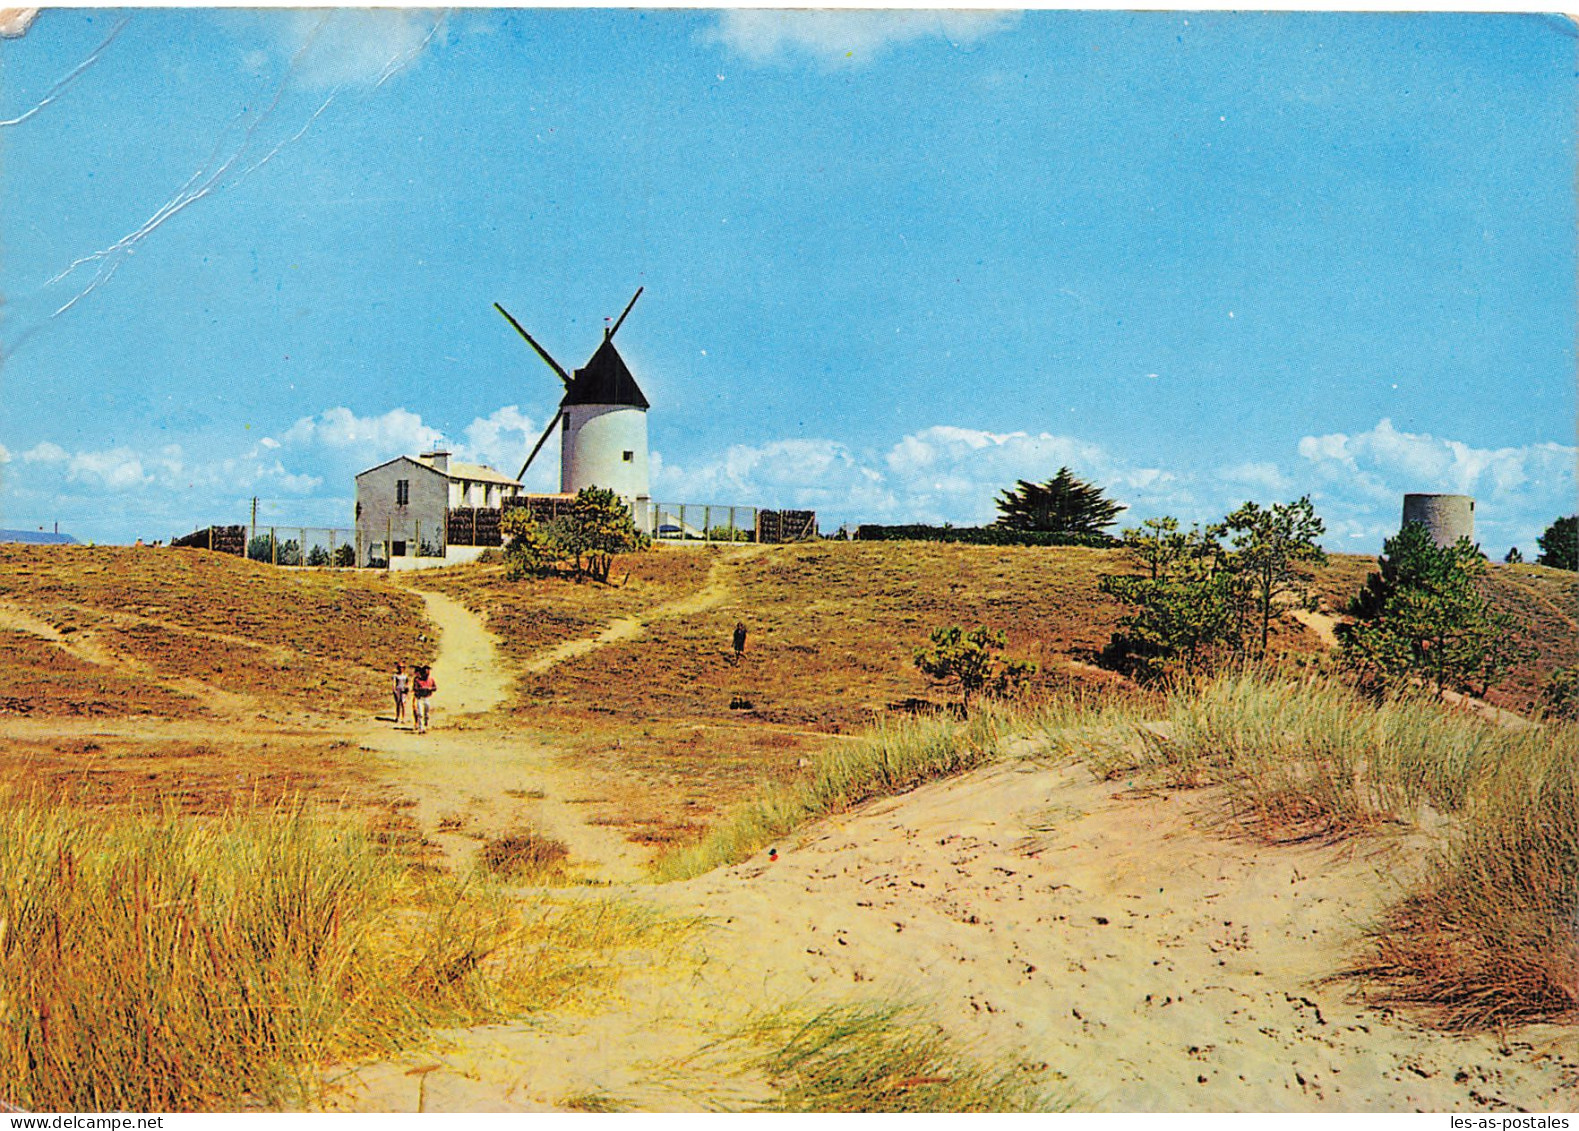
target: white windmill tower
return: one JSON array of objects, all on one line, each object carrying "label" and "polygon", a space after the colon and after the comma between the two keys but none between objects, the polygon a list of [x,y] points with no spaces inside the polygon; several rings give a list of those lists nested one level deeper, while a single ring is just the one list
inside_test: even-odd
[{"label": "white windmill tower", "polygon": [[570,374],[497,302],[494,306],[562,380],[565,391],[556,414],[528,456],[517,478],[521,479],[557,426],[561,433],[561,493],[572,494],[592,485],[610,490],[630,504],[638,525],[645,527],[650,503],[649,470],[646,414],[650,404],[615,347],[612,340],[644,288],[640,288],[617,320],[605,329],[602,342],[585,365]]}]

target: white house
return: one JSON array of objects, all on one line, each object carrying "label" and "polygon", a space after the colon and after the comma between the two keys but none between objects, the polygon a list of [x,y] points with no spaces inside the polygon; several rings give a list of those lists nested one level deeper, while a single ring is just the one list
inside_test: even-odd
[{"label": "white house", "polygon": [[433,451],[416,456],[400,456],[356,475],[355,511],[357,562],[362,566],[388,563],[390,569],[411,568],[473,560],[481,553],[481,547],[448,545],[446,525],[449,510],[456,508],[501,508],[504,499],[522,494],[521,483],[486,465],[452,462],[447,451]]}]

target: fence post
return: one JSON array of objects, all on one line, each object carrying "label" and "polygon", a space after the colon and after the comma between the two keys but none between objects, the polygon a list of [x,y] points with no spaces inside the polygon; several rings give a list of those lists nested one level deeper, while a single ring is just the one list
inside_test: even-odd
[{"label": "fence post", "polygon": [[392,569],[392,517],[386,516],[386,539],[385,546],[386,570]]},{"label": "fence post", "polygon": [[679,513],[679,539],[682,541],[686,540],[686,523],[685,519],[686,505],[681,502]]},{"label": "fence post", "polygon": [[278,540],[276,534],[276,528],[271,525],[270,530],[271,554],[271,565],[278,566]]},{"label": "fence post", "polygon": [[703,532],[703,539],[707,542],[711,542],[711,505],[704,505]]}]

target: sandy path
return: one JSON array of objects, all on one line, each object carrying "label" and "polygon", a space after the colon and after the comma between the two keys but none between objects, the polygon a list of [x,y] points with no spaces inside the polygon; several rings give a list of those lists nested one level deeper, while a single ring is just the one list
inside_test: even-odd
[{"label": "sandy path", "polygon": [[648,853],[611,827],[586,823],[586,787],[557,761],[553,748],[511,730],[506,717],[490,714],[508,700],[513,677],[495,638],[478,617],[460,603],[444,595],[419,590],[438,636],[438,651],[432,670],[438,689],[433,699],[431,728],[424,734],[413,734],[408,723],[394,725],[386,718],[358,727],[357,738],[365,749],[378,756],[378,777],[411,804],[407,811],[424,835],[439,845],[451,865],[463,872],[475,865],[476,853],[484,839],[530,828],[566,843],[573,863],[586,875],[617,881],[641,876]]},{"label": "sandy path", "polygon": [[648,625],[655,621],[693,615],[722,604],[733,591],[726,574],[726,568],[763,552],[765,547],[753,544],[726,553],[713,563],[703,585],[693,594],[615,620],[596,636],[567,641],[535,656],[524,665],[525,672],[538,674],[567,661],[587,654],[603,646],[634,639],[642,635]]},{"label": "sandy path", "polygon": [[[1579,1032],[1535,1026],[1499,1037],[1449,1035],[1351,1000],[1346,986],[1323,981],[1354,954],[1361,927],[1386,903],[1419,847],[1399,837],[1329,846],[1262,847],[1215,833],[1207,794],[1148,795],[1093,781],[1083,769],[1020,759],[871,805],[845,819],[826,821],[781,844],[776,864],[763,857],[685,883],[631,890],[671,912],[710,918],[700,957],[685,969],[643,972],[626,982],[622,1007],[594,1017],[563,1016],[457,1034],[426,1085],[429,1108],[546,1108],[580,1094],[603,1094],[634,1108],[684,1110],[731,1101],[739,1082],[720,1069],[707,1079],[702,1047],[756,1010],[791,1004],[894,998],[919,1003],[969,1049],[1049,1065],[1046,1077],[1079,1108],[1109,1111],[1379,1111],[1574,1110],[1579,1104]],[[379,1067],[347,1101],[357,1107],[411,1109],[417,1084],[391,1063]]]}]

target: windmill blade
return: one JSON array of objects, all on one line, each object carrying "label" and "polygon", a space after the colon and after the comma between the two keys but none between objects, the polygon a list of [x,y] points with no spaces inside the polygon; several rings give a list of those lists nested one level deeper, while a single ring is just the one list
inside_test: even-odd
[{"label": "windmill blade", "polygon": [[561,409],[553,418],[531,451],[517,476],[518,481],[524,479],[526,472],[559,422],[563,413]]},{"label": "windmill blade", "polygon": [[640,286],[637,291],[627,306],[609,331],[607,337],[611,339],[618,330],[641,294],[644,290],[644,286]]},{"label": "windmill blade", "polygon": [[536,352],[558,375],[568,389],[572,380],[570,376],[558,362],[554,360],[540,344],[536,342],[526,330],[497,301],[493,307],[505,317],[520,335]]}]

